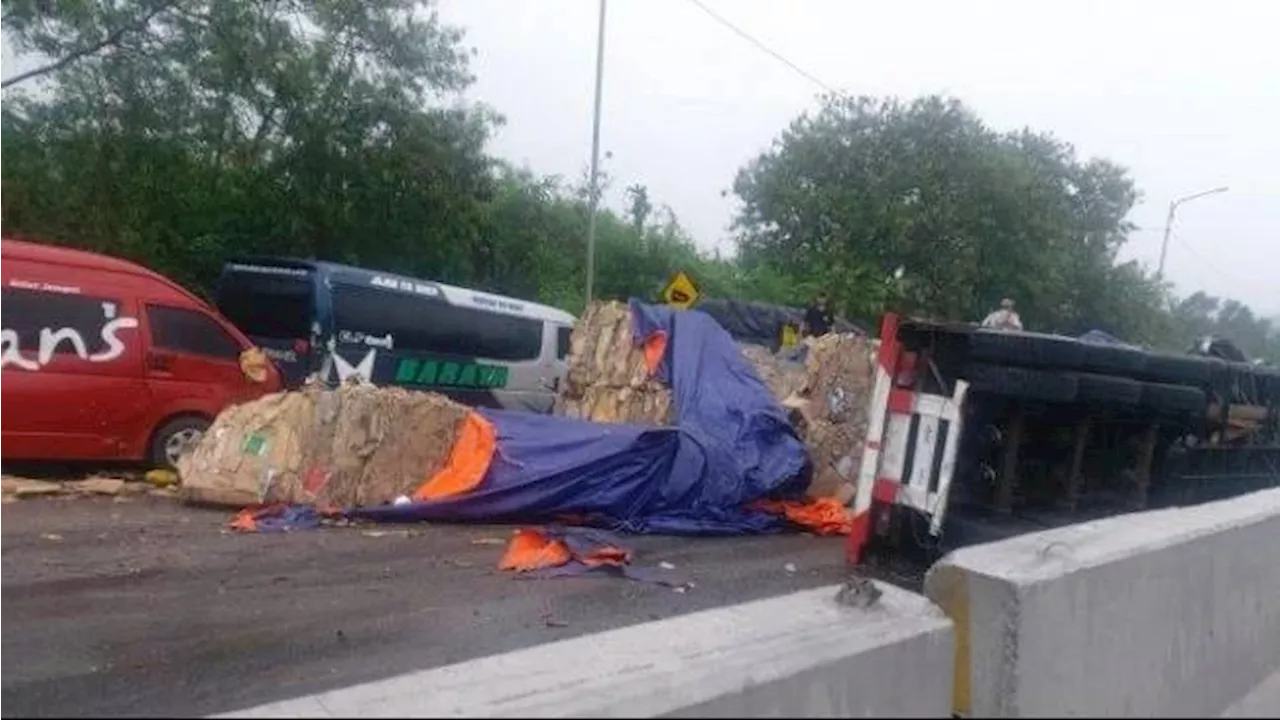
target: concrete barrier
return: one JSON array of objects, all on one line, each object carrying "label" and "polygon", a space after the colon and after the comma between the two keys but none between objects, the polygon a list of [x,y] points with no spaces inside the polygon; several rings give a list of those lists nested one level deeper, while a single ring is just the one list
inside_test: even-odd
[{"label": "concrete barrier", "polygon": [[925,598],[896,588],[880,585],[883,595],[869,610],[836,604],[834,586],[617,629],[228,714],[219,717],[595,717],[948,717],[951,692],[950,681],[954,649],[951,622]]},{"label": "concrete barrier", "polygon": [[956,622],[955,711],[962,716],[1019,717],[1050,716],[1134,717],[1277,716],[1280,704],[1280,490],[1270,490],[1202,506],[1121,516],[956,551],[931,569],[926,579],[925,592]]}]

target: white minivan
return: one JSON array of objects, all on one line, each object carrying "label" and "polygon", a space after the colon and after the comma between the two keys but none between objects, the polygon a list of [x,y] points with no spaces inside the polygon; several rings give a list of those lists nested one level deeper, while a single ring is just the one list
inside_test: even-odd
[{"label": "white minivan", "polygon": [[216,290],[217,308],[275,361],[289,387],[295,387],[317,372],[325,382],[337,383],[354,376],[379,385],[395,385],[438,392],[473,406],[551,412],[564,373],[575,316],[550,306],[450,285],[332,263],[272,257],[237,260],[224,265]]}]

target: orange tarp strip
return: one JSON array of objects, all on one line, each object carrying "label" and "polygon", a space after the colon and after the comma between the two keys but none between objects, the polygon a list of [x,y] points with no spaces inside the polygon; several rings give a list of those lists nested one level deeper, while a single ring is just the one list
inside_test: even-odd
[{"label": "orange tarp strip", "polygon": [[556,567],[566,564],[573,556],[564,541],[550,539],[543,533],[536,530],[520,529],[516,533],[499,563],[499,569],[524,572],[547,567]]},{"label": "orange tarp strip", "polygon": [[841,501],[833,497],[812,499],[803,502],[787,501],[761,501],[756,505],[762,509],[784,515],[791,523],[807,529],[819,535],[848,535],[852,531],[853,515]]},{"label": "orange tarp strip", "polygon": [[581,558],[581,562],[590,567],[609,566],[621,566],[627,564],[630,560],[630,552],[623,548],[613,547],[597,548]]},{"label": "orange tarp strip", "polygon": [[234,531],[241,532],[252,533],[257,531],[256,515],[259,508],[245,508],[238,512],[236,516],[229,522],[229,528]]},{"label": "orange tarp strip", "polygon": [[646,368],[651,375],[656,373],[664,355],[667,343],[667,334],[662,331],[655,331],[645,338],[643,345],[643,351],[645,360]]},{"label": "orange tarp strip", "polygon": [[496,431],[493,425],[479,414],[473,411],[467,414],[444,467],[417,489],[413,498],[420,501],[435,500],[461,495],[471,491],[480,485],[489,467],[496,449]]}]

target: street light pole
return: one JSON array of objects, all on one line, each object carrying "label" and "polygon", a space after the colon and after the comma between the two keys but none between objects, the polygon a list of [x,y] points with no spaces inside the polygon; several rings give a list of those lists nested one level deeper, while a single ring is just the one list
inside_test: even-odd
[{"label": "street light pole", "polygon": [[1224,186],[1176,199],[1170,203],[1165,224],[1157,272],[1157,279],[1163,279],[1168,245],[1176,210],[1179,205],[1206,196],[1226,192],[1229,188]]},{"label": "street light pole", "polygon": [[590,303],[594,298],[594,271],[597,210],[600,196],[598,181],[599,147],[604,59],[606,10],[607,0],[600,0],[597,48],[591,164],[590,169],[590,185],[589,214],[587,236],[586,302]]}]

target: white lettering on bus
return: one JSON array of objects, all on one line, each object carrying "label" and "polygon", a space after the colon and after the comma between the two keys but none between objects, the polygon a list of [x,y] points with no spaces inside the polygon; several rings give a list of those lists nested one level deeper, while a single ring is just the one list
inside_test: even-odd
[{"label": "white lettering on bus", "polygon": [[440,292],[438,288],[430,284],[387,276],[375,275],[369,282],[373,286],[413,293],[434,297],[438,296]]},{"label": "white lettering on bus", "polygon": [[472,294],[472,301],[477,305],[507,310],[512,312],[523,313],[525,309],[522,303],[512,301],[501,298]]},{"label": "white lettering on bus", "polygon": [[372,347],[378,347],[390,350],[394,350],[394,337],[391,333],[387,333],[383,336],[372,335],[361,331],[339,330],[338,335],[338,341],[343,343],[362,344]]},{"label": "white lettering on bus", "polygon": [[275,266],[267,266],[250,264],[232,263],[227,263],[227,270],[236,271],[289,276],[296,277],[304,277],[308,275],[308,271],[304,269]]}]

